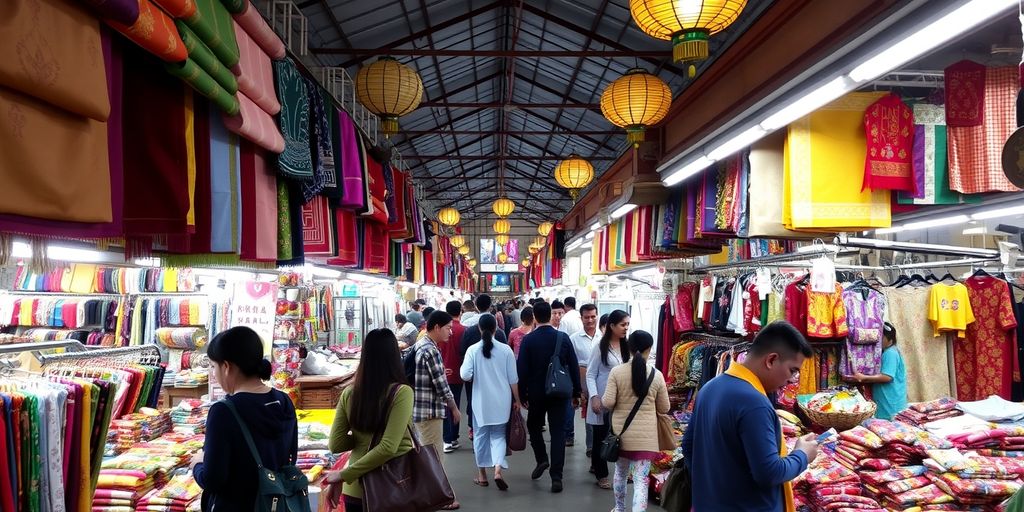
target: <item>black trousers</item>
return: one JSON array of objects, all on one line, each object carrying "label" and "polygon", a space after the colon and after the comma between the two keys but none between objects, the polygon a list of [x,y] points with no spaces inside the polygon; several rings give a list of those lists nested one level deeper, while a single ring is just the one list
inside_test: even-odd
[{"label": "black trousers", "polygon": [[604,425],[593,425],[593,447],[591,461],[591,465],[597,479],[609,478],[608,462],[602,458],[600,448],[608,435],[610,430],[610,414],[604,414]]},{"label": "black trousers", "polygon": [[[562,480],[565,457],[565,431],[563,427],[568,407],[568,399],[544,399],[538,400],[530,400],[527,420],[527,428],[537,464],[550,461],[550,473],[552,480]],[[548,430],[551,437],[551,452],[549,460],[542,430],[546,420],[550,427]]]},{"label": "black trousers", "polygon": [[346,512],[364,512],[363,503],[361,499],[343,495],[343,502]]}]

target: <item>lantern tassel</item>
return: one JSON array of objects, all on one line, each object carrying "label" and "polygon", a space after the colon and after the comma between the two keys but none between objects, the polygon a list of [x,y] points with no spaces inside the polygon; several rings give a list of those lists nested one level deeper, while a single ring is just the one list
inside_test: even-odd
[{"label": "lantern tassel", "polygon": [[627,141],[634,146],[638,145],[645,140],[645,127],[642,125],[632,125],[627,127],[626,126],[627,137]]},{"label": "lantern tassel", "polygon": [[397,116],[384,115],[380,117],[380,131],[386,138],[398,133],[399,128],[399,120]]},{"label": "lantern tassel", "polygon": [[675,35],[672,40],[673,46],[673,57],[676,62],[687,61],[694,61],[707,59],[709,55],[709,32],[705,30],[692,30]]}]

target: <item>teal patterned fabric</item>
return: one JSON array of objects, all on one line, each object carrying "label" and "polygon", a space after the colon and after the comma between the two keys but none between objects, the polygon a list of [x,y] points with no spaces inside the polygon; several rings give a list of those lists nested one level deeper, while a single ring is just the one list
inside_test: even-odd
[{"label": "teal patterned fabric", "polygon": [[278,119],[285,142],[285,149],[278,157],[278,168],[282,176],[304,181],[313,179],[314,175],[310,146],[310,108],[308,95],[303,79],[294,63],[290,58],[273,62],[276,88],[281,107]]}]

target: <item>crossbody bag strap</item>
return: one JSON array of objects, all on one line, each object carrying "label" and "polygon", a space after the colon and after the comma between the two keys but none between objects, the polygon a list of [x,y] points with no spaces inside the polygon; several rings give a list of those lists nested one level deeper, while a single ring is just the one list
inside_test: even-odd
[{"label": "crossbody bag strap", "polygon": [[[402,384],[393,385],[388,397],[387,405],[388,415],[389,416],[399,389]],[[378,445],[381,441],[383,436],[383,430],[386,429],[386,420],[384,427],[381,431],[376,432],[373,437],[370,445],[368,449],[372,449]],[[421,445],[412,427],[412,422],[406,427],[411,437],[414,447],[417,451],[420,449]]]},{"label": "crossbody bag strap", "polygon": [[630,425],[642,404],[646,398],[650,391],[656,372],[653,368],[647,380],[643,395],[638,397],[630,413],[624,423],[622,431],[618,434],[622,435]]},{"label": "crossbody bag strap", "polygon": [[244,438],[257,465],[261,470],[264,467],[262,461],[246,423],[242,418],[234,404],[230,400],[225,398],[221,401],[232,413],[236,419]]}]

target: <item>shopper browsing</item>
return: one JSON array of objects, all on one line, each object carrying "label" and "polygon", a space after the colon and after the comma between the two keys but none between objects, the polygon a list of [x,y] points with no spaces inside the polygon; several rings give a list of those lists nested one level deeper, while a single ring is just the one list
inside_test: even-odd
[{"label": "shopper browsing", "polygon": [[565,307],[562,301],[556,299],[550,303],[552,313],[551,324],[555,329],[563,332],[561,326],[561,322],[565,312]]},{"label": "shopper browsing", "polygon": [[[464,383],[459,374],[463,359],[460,355],[460,342],[466,328],[460,323],[462,312],[462,303],[453,300],[446,304],[445,310],[452,318],[452,333],[448,341],[439,346],[442,355],[447,381],[454,397],[457,408],[461,408],[461,396],[463,392]],[[459,440],[460,422],[449,416],[445,418],[443,434],[444,442],[444,453],[450,453],[460,448]]]},{"label": "shopper browsing", "polygon": [[[586,370],[587,393],[590,410],[587,419],[587,425],[593,428],[593,446],[600,447],[608,435],[610,426],[608,412],[603,403],[603,397],[607,389],[607,384],[612,370],[630,360],[630,353],[626,337],[630,323],[630,316],[622,310],[616,310],[607,315],[610,324],[605,330],[597,346],[591,353]],[[597,479],[597,485],[603,489],[611,489],[612,485],[608,478],[609,474],[608,464],[601,455],[599,448],[592,453],[591,468]]]},{"label": "shopper browsing", "polygon": [[886,321],[883,326],[883,349],[879,373],[874,375],[864,375],[858,372],[851,376],[846,377],[847,381],[858,384],[872,384],[872,398],[877,405],[876,418],[890,420],[907,407],[906,371],[902,355],[896,346],[897,336],[895,327]]},{"label": "shopper browsing", "polygon": [[787,454],[779,422],[766,393],[778,391],[788,383],[796,380],[804,360],[813,354],[811,347],[801,333],[785,321],[776,321],[763,328],[755,338],[745,361],[732,364],[725,374],[713,379],[701,389],[691,420],[682,443],[684,459],[691,474],[693,489],[693,507],[695,512],[772,512],[793,510],[792,489],[789,482],[802,472],[817,455],[818,447],[812,434],[799,439],[792,454]]},{"label": "shopper browsing", "polygon": [[[557,493],[563,490],[562,480],[565,454],[565,429],[555,427],[564,425],[570,398],[557,398],[548,396],[546,386],[549,365],[556,354],[556,347],[560,347],[557,356],[562,366],[567,369],[578,368],[575,352],[568,337],[551,325],[551,305],[538,301],[534,307],[534,314],[539,327],[525,337],[521,346],[518,365],[520,400],[528,410],[527,427],[537,465],[531,476],[534,480],[539,479],[549,467],[552,481],[551,491]],[[572,384],[572,401],[578,402],[581,391],[578,371],[568,371]],[[549,459],[542,432],[546,417],[551,427],[551,455]]]},{"label": "shopper browsing", "polygon": [[405,314],[395,314],[395,321],[396,327],[395,334],[398,340],[408,346],[412,346],[416,342],[416,338],[418,333],[418,327],[408,320]]},{"label": "shopper browsing", "polygon": [[[578,313],[575,309],[571,311],[581,317],[581,329],[570,335],[579,364],[580,377],[584,398],[588,397],[586,375],[587,367],[597,334],[597,307],[593,304],[584,304]],[[588,457],[592,456],[592,426],[586,423],[586,448]],[[587,414],[587,404],[582,402],[581,408],[585,420]],[[570,413],[570,421],[575,422],[575,409]],[[563,327],[567,324],[563,316]],[[576,300],[571,297],[567,299]]]},{"label": "shopper browsing", "polygon": [[581,318],[582,310],[577,310],[576,307],[577,302],[575,297],[569,296],[562,301],[564,313],[561,318],[559,326],[560,330],[571,336],[583,330],[584,326]]},{"label": "shopper browsing", "polygon": [[509,338],[509,342],[517,358],[519,355],[522,339],[534,329],[535,325],[534,315],[532,306],[525,306],[520,313],[521,326],[511,331]]},{"label": "shopper browsing", "polygon": [[[603,398],[603,404],[611,413],[612,428],[620,437],[619,457],[616,463],[613,489],[615,501],[613,512],[626,512],[627,481],[631,476],[634,486],[632,512],[645,512],[648,505],[648,494],[651,463],[661,456],[658,440],[658,414],[667,414],[670,409],[667,387],[663,375],[647,363],[654,341],[652,335],[639,329],[630,335],[628,341],[630,364],[622,364],[611,371]],[[639,400],[640,405],[630,424],[625,423]]]},{"label": "shopper browsing", "polygon": [[519,415],[518,377],[515,358],[512,350],[507,344],[495,343],[496,321],[492,315],[486,314],[481,316],[479,324],[483,337],[482,341],[471,346],[461,367],[461,378],[467,382],[473,382],[476,390],[473,409],[475,430],[474,451],[479,473],[474,483],[485,488],[488,484],[486,469],[493,468],[495,484],[502,492],[509,488],[503,477],[502,470],[508,467],[505,458],[507,447],[506,430],[511,411]]},{"label": "shopper browsing", "polygon": [[[478,313],[471,315],[464,315],[462,323],[465,329],[460,341],[460,357],[464,359],[469,347],[478,342],[482,339],[482,334],[478,326],[480,317],[491,310],[492,298],[486,294],[480,294],[475,298],[474,308]],[[472,406],[473,402],[473,383],[466,383],[465,387],[468,404],[467,408],[468,424],[468,438],[473,441],[474,429]],[[502,343],[507,343],[507,339],[503,331],[498,330],[495,334],[495,338]]]},{"label": "shopper browsing", "polygon": [[264,383],[271,375],[271,364],[263,356],[264,347],[259,335],[250,328],[239,326],[227,330],[215,336],[207,348],[214,376],[228,396],[223,401],[214,403],[209,410],[204,448],[193,457],[191,464],[195,480],[203,489],[201,505],[203,511],[254,511],[258,492],[258,468],[239,423],[227,402],[233,406],[251,434],[256,451],[266,468],[275,471],[296,461],[298,448],[297,421],[294,407],[287,394],[271,388]]},{"label": "shopper browsing", "polygon": [[[413,444],[407,428],[412,418],[414,395],[412,388],[406,382],[395,335],[388,329],[376,329],[368,333],[364,341],[353,385],[343,392],[339,400],[327,447],[334,453],[352,452],[346,466],[342,471],[329,471],[324,478],[329,485],[324,491],[324,498],[335,508],[339,500],[343,500],[346,512],[362,512],[363,490],[359,480],[362,476],[412,449]],[[377,445],[370,446],[377,435],[381,439]]]}]

